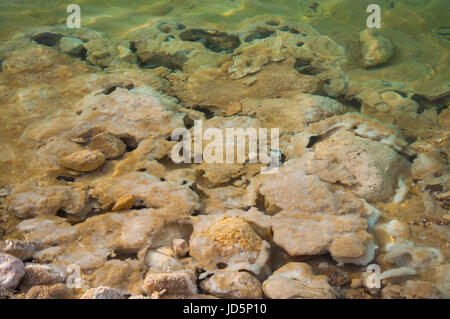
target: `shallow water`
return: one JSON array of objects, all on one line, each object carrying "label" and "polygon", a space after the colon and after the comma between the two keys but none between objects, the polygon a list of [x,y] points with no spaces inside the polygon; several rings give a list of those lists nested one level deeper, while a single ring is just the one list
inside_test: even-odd
[{"label": "shallow water", "polygon": [[[400,180],[407,185],[402,200],[374,200],[356,191],[357,186],[329,180],[318,172],[314,173],[329,184],[333,192],[342,189],[354,193],[382,212],[377,226],[394,219],[408,225],[408,238],[415,246],[436,249],[442,256],[441,260],[428,268],[415,265],[419,274],[391,280],[402,285],[406,279],[424,280],[437,284],[443,296],[448,298],[449,284],[439,273],[444,267],[448,273],[449,243],[450,171],[448,162],[450,122],[448,107],[450,103],[450,32],[448,0],[399,0],[395,1],[351,0],[296,1],[288,0],[222,0],[112,1],[80,0],[82,29],[95,31],[115,45],[133,38],[132,44],[159,22],[173,21],[187,25],[188,29],[215,30],[236,34],[243,32],[259,22],[286,21],[310,26],[330,39],[323,47],[311,45],[315,59],[323,54],[323,65],[333,64],[333,75],[324,78],[306,63],[306,73],[301,72],[305,60],[296,57],[294,69],[305,75],[315,77],[326,85],[334,78],[344,79],[346,87],[335,94],[323,88],[303,92],[330,97],[344,105],[347,112],[358,112],[397,127],[407,146],[396,149],[392,137],[380,139],[375,128],[365,135],[352,127],[359,137],[394,148],[409,169]],[[90,56],[89,49],[73,55],[60,52],[58,44],[42,45],[43,65],[47,55],[56,62],[45,66],[33,65],[33,58],[20,53],[37,45],[28,35],[39,33],[42,27],[65,26],[67,1],[55,0],[36,0],[10,1],[0,0],[0,62],[4,63],[0,73],[0,116],[4,124],[0,131],[0,163],[0,239],[29,239],[16,225],[36,215],[17,216],[22,204],[11,204],[14,193],[33,191],[25,182],[34,182],[41,187],[60,185],[96,190],[90,198],[96,207],[85,216],[73,216],[61,208],[52,214],[66,219],[72,225],[85,224],[84,219],[110,213],[112,205],[119,198],[103,196],[102,179],[125,176],[130,170],[145,170],[166,182],[167,175],[179,168],[195,169],[191,189],[197,193],[202,209],[195,209],[195,215],[215,212],[216,205],[222,209],[239,196],[224,190],[224,196],[208,194],[224,187],[235,187],[243,194],[254,177],[253,173],[222,175],[223,181],[211,181],[219,169],[202,176],[207,168],[196,169],[194,165],[176,166],[148,145],[139,141],[133,146],[133,136],[117,134],[127,145],[127,151],[122,158],[107,162],[101,169],[85,174],[63,170],[56,165],[57,159],[69,152],[59,138],[67,140],[63,125],[76,131],[87,122],[71,128],[72,113],[82,114],[83,98],[102,87],[105,97],[124,85],[121,81],[131,81],[130,92],[137,86],[150,86],[162,93],[175,98],[180,107],[194,117],[201,113],[208,119],[213,116],[234,117],[251,114],[265,123],[286,125],[284,139],[307,129],[308,125],[297,131],[288,129],[289,116],[271,121],[264,115],[257,115],[257,108],[245,115],[243,107],[235,111],[234,106],[247,99],[257,99],[270,88],[247,89],[264,81],[264,71],[274,66],[273,72],[291,82],[291,68],[282,66],[290,57],[271,60],[256,71],[245,75],[245,80],[230,80],[227,73],[240,49],[252,41],[245,41],[229,52],[220,48],[213,53],[201,47],[197,64],[195,59],[179,62],[171,54],[155,56],[145,61],[145,55],[130,46],[129,53],[136,59],[103,64]],[[372,67],[364,67],[359,33],[366,28],[367,6],[372,3],[380,4],[382,25],[377,34],[393,42],[394,53],[387,61]],[[335,263],[328,253],[323,256],[292,256],[273,244],[271,266],[275,270],[288,261],[306,261],[319,273],[319,262]],[[411,263],[409,253],[395,265],[382,259],[383,245],[396,242],[395,236],[371,229],[379,249],[374,261],[382,265],[384,270]],[[268,214],[272,204],[257,203],[232,207],[247,210],[252,206]],[[294,91],[267,94],[264,99],[292,99]],[[346,265],[342,268],[355,278],[364,270],[364,266]],[[135,256],[137,251],[117,252],[119,258]],[[134,209],[161,207],[135,202]],[[324,141],[336,131],[330,130],[313,143]],[[257,48],[255,55],[260,62],[264,58],[263,48]],[[157,160],[148,167],[143,164],[153,155]],[[340,64],[340,45],[347,60]],[[389,94],[377,93],[389,86]],[[217,92],[218,98],[208,96],[210,91]],[[169,139],[155,141],[160,147]],[[75,152],[84,143],[69,148]],[[55,51],[58,56],[52,56],[48,48]],[[75,137],[91,139],[87,134]],[[291,149],[298,146],[291,139]],[[294,152],[290,158],[302,157]],[[383,104],[382,98],[393,99]],[[372,294],[365,290],[364,297]],[[128,287],[134,294],[137,289]]]}]

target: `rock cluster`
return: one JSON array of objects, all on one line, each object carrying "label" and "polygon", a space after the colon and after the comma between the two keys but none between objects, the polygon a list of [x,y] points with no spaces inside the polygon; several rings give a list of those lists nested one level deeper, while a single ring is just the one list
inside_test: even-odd
[{"label": "rock cluster", "polygon": [[[241,29],[229,30],[201,28],[182,21],[159,21],[128,34],[126,39],[110,39],[99,32],[48,27],[17,37],[1,52],[0,92],[1,116],[10,120],[0,131],[0,222],[0,293],[12,298],[80,298],[84,299],[167,298],[436,298],[448,296],[448,250],[443,243],[448,242],[449,172],[448,160],[449,100],[439,93],[438,100],[418,95],[407,84],[391,81],[349,81],[349,54],[341,45],[306,24],[278,19],[250,19]],[[273,174],[261,174],[262,163],[250,163],[250,153],[239,163],[185,163],[177,165],[171,161],[171,150],[177,142],[170,135],[179,127],[194,133],[196,120],[202,120],[203,129],[216,128],[224,134],[228,128],[279,128],[280,168]],[[394,48],[388,39],[365,29],[361,34],[364,67],[371,71],[391,58]],[[368,288],[364,266],[374,263],[381,265],[382,289]],[[425,243],[417,221],[420,216],[431,242]],[[70,289],[66,282],[76,274],[79,287]]]}]

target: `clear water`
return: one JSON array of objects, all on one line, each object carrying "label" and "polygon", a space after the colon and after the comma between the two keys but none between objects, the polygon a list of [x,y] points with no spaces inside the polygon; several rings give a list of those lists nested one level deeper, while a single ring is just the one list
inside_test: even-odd
[{"label": "clear water", "polygon": [[[154,0],[147,1],[129,0],[101,1],[97,0],[80,0],[76,2],[81,8],[81,27],[104,33],[110,38],[127,38],[132,32],[142,29],[159,21],[174,19],[185,22],[192,26],[230,31],[238,31],[251,19],[278,17],[309,24],[322,34],[326,35],[345,48],[350,60],[345,70],[352,80],[363,82],[372,80],[397,81],[409,86],[414,92],[414,98],[421,103],[421,111],[434,108],[440,112],[448,108],[450,87],[450,4],[448,0],[323,0],[314,1],[306,0]],[[69,1],[57,0],[0,0],[0,54],[16,35],[32,32],[44,26],[65,25],[68,14],[66,10]],[[17,177],[27,173],[22,163],[18,164],[8,156],[22,151],[18,138],[33,121],[41,120],[59,110],[50,108],[44,112],[36,112],[35,117],[24,113],[0,109],[0,114],[6,126],[0,129],[1,160],[0,177],[0,187],[4,187]],[[381,67],[366,69],[361,67],[361,55],[358,34],[366,27],[367,5],[377,3],[381,8],[382,28],[378,31],[394,43],[395,55]],[[440,250],[444,256],[444,263],[448,263],[449,253],[448,199],[436,218],[441,221],[448,220],[439,228],[440,234],[424,227],[413,228],[411,237],[417,245],[432,247]],[[385,219],[395,218],[412,224],[423,217],[425,208],[417,189],[411,189],[410,198],[400,205],[389,203],[378,203],[376,207],[383,211]],[[435,121],[430,127],[417,127],[417,136],[411,135],[408,142],[428,138],[426,131],[431,130],[430,137],[441,140],[442,156],[446,156],[448,165],[450,123],[443,123],[448,117],[439,122]],[[4,105],[11,102],[15,83],[9,84],[6,76],[0,80],[0,98],[5,95]],[[14,226],[20,221],[4,217],[0,221],[3,231],[0,236],[10,233],[14,235]],[[422,275],[422,279],[433,281],[437,278],[432,273]],[[441,192],[449,191],[448,179]],[[321,259],[310,261],[316,267]],[[7,216],[1,207],[0,216]],[[6,57],[0,55],[0,61]],[[6,196],[0,195],[1,200]]]}]

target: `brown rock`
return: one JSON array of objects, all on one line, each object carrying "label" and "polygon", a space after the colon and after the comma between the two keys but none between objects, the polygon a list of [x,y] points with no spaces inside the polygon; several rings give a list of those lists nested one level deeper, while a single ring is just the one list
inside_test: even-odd
[{"label": "brown rock", "polygon": [[121,156],[125,153],[126,149],[126,145],[118,138],[114,135],[107,132],[103,132],[92,137],[90,145],[90,150],[99,150],[104,154],[107,159],[113,159],[117,158]]},{"label": "brown rock", "polygon": [[88,150],[83,150],[64,157],[59,160],[58,164],[63,167],[77,171],[84,172],[89,172],[94,170],[101,166],[105,161],[105,157],[102,152],[95,150],[96,151]]},{"label": "brown rock", "polygon": [[26,299],[67,299],[72,297],[72,292],[65,284],[59,283],[61,284],[57,284],[49,286],[35,286],[30,289],[26,295]]},{"label": "brown rock", "polygon": [[416,280],[409,280],[403,285],[396,285],[390,284],[382,289],[382,298],[387,299],[425,299],[437,299],[442,297],[442,296],[438,288],[433,283],[429,282],[422,281]]},{"label": "brown rock", "polygon": [[25,275],[22,280],[20,288],[27,289],[25,288],[30,287],[44,285],[53,285],[58,283],[62,283],[66,280],[66,276],[64,272],[56,267],[52,265],[30,264],[25,265]]},{"label": "brown rock", "polygon": [[331,285],[336,286],[342,286],[352,282],[351,278],[349,277],[347,273],[336,266],[327,264],[328,263],[322,263],[320,264],[319,265],[319,270],[321,274],[325,275],[328,279],[328,281]]},{"label": "brown rock", "polygon": [[197,294],[196,278],[192,271],[187,271],[161,272],[153,272],[149,271],[146,275],[143,286],[144,291],[150,294],[156,291],[159,292],[166,288],[168,294],[187,295],[192,295]]}]

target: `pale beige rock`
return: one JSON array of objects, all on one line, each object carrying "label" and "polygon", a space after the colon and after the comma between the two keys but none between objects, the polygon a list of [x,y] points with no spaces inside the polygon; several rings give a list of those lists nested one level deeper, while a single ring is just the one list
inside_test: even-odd
[{"label": "pale beige rock", "polygon": [[0,253],[11,255],[23,261],[31,258],[36,248],[36,243],[28,241],[12,240],[5,240],[0,242]]},{"label": "pale beige rock", "polygon": [[384,232],[385,235],[390,236],[394,238],[408,238],[410,234],[410,230],[408,225],[405,223],[394,219],[384,224],[378,225],[375,228],[376,231],[380,231]]},{"label": "pale beige rock", "polygon": [[[370,202],[374,202],[387,200],[393,197],[400,175],[408,168],[409,164],[396,152],[387,146],[369,139],[359,137],[350,132],[340,130],[333,134],[328,138],[313,145],[313,156],[305,155],[303,158],[305,162],[306,171],[311,174],[315,174],[323,180],[333,183],[340,183],[346,185],[353,192],[357,195],[364,198]],[[326,170],[326,165],[332,170]]]},{"label": "pale beige rock", "polygon": [[413,268],[417,270],[422,271],[430,267],[438,265],[444,261],[442,253],[438,249],[429,247],[417,247],[414,243],[402,238],[400,238],[391,243],[386,243],[385,248],[386,254],[383,255],[383,259],[398,266],[405,266]]},{"label": "pale beige rock", "polygon": [[387,299],[440,299],[442,296],[438,288],[432,283],[423,281],[415,280],[407,280],[406,284],[400,285],[389,285],[382,289],[381,294],[382,294],[382,298]]},{"label": "pale beige rock", "polygon": [[19,259],[13,256],[6,254],[0,253],[0,291],[2,292],[6,290],[15,289],[19,284],[25,273],[24,270],[24,266],[23,262]]},{"label": "pale beige rock", "polygon": [[56,215],[61,209],[68,214],[75,215],[83,218],[89,213],[91,209],[87,203],[87,196],[84,190],[74,187],[53,185],[44,187],[38,186],[33,183],[25,183],[18,186],[8,198],[6,204],[7,209],[15,214],[18,218],[28,218],[47,215]]},{"label": "pale beige rock", "polygon": [[57,163],[62,167],[82,172],[89,172],[94,170],[98,168],[105,163],[105,157],[102,152],[98,151],[84,150],[69,155],[60,159]]},{"label": "pale beige rock", "polygon": [[241,100],[242,111],[240,112],[243,114],[256,116],[264,122],[264,128],[280,128],[280,133],[291,132],[298,132],[303,130],[310,124],[335,115],[343,114],[347,109],[340,103],[330,98],[308,94],[298,94],[291,98],[250,99]]},{"label": "pale beige rock", "polygon": [[318,276],[313,274],[312,267],[305,263],[291,262],[276,270],[266,281],[264,281],[262,286],[265,296],[266,296],[272,299],[289,299],[293,298],[298,299],[332,299],[336,298],[336,294],[328,283],[326,277],[322,275]]},{"label": "pale beige rock", "polygon": [[436,280],[437,285],[443,296],[443,297],[448,299],[450,296],[450,264],[446,263],[448,264],[441,265],[437,267],[436,267],[435,271],[437,272],[437,282]]},{"label": "pale beige rock", "polygon": [[362,138],[367,138],[390,147],[397,152],[409,156],[414,154],[408,146],[408,142],[403,137],[399,130],[394,126],[385,124],[380,121],[366,115],[358,113],[348,113],[338,116],[334,116],[312,124],[303,132],[294,135],[291,139],[291,145],[285,150],[287,158],[294,157],[299,157],[305,153],[305,149],[310,142],[311,136],[320,140],[320,137],[327,137],[336,131],[341,130],[349,131]]},{"label": "pale beige rock", "polygon": [[92,288],[86,291],[80,298],[81,299],[124,299],[123,295],[117,290],[106,286],[100,286],[96,288]]},{"label": "pale beige rock", "polygon": [[62,37],[59,42],[59,48],[63,51],[70,54],[76,55],[80,54],[83,48],[83,41],[79,39],[70,37]]},{"label": "pale beige rock", "polygon": [[407,143],[396,129],[368,117],[353,113],[349,113],[344,115],[331,117],[313,124],[304,131],[291,137],[289,143],[282,147],[287,158],[297,157],[301,158],[303,169],[309,174],[313,174],[325,181],[341,185],[371,202],[389,200],[395,198],[398,202],[402,196],[395,196],[409,186],[404,183],[404,178],[410,175],[410,164],[402,155],[413,155],[412,151],[407,147]]},{"label": "pale beige rock", "polygon": [[262,298],[261,284],[258,279],[248,272],[242,271],[216,270],[214,275],[202,281],[200,285],[204,290],[213,295],[220,298],[235,299],[253,299]]},{"label": "pale beige rock", "polygon": [[122,196],[133,196],[134,200],[133,206],[138,207],[144,207],[162,209],[173,215],[177,215],[181,217],[185,217],[191,214],[200,207],[198,200],[198,195],[194,192],[186,185],[177,185],[176,183],[165,181],[163,182],[158,178],[145,172],[132,172],[127,174],[104,178],[93,183],[95,186],[95,194],[103,206],[107,207],[113,203],[117,203]]},{"label": "pale beige rock", "polygon": [[194,274],[190,271],[182,270],[184,271],[162,272],[154,272],[150,271],[146,274],[143,288],[145,292],[150,294],[156,291],[158,292],[166,288],[168,294],[194,295],[198,292],[196,284],[196,278]]},{"label": "pale beige rock", "polygon": [[376,246],[372,236],[367,231],[375,222],[381,213],[360,199],[350,193],[341,191],[334,191],[329,185],[313,175],[309,175],[302,171],[300,162],[296,160],[290,160],[274,175],[266,176],[255,182],[255,188],[264,198],[267,211],[273,214],[272,221],[273,241],[293,256],[314,255],[329,252],[336,261],[347,263],[366,264],[374,258]]},{"label": "pale beige rock", "polygon": [[151,271],[162,271],[167,272],[183,270],[184,267],[182,263],[178,260],[176,255],[174,251],[171,247],[161,247],[155,250],[148,250],[145,256],[145,264],[149,267]]},{"label": "pale beige rock", "polygon": [[[142,294],[143,274],[145,273],[146,269],[145,265],[141,262],[137,260],[128,258],[124,260],[115,259],[109,260],[100,267],[94,270],[91,270],[87,272],[83,272],[81,276],[82,286],[83,289],[99,287],[100,286],[107,286],[109,291],[110,288],[123,294]],[[100,293],[101,296],[103,293],[98,291],[95,293]]]},{"label": "pale beige rock", "polygon": [[89,145],[91,150],[99,150],[104,154],[107,159],[113,159],[117,158],[121,156],[125,153],[126,149],[126,145],[120,139],[113,135],[107,132],[103,132],[92,137]]},{"label": "pale beige rock", "polygon": [[177,238],[173,240],[172,245],[173,249],[175,253],[178,257],[182,257],[186,256],[189,251],[189,243],[184,239]]},{"label": "pale beige rock", "polygon": [[[228,78],[225,71],[209,68],[200,69],[188,75],[182,74],[173,74],[170,79],[173,84],[171,88],[170,93],[178,96],[183,103],[188,107],[195,107],[199,106],[206,107],[214,112],[215,115],[233,115],[240,111],[239,102],[245,98],[273,98],[298,92],[313,93],[317,91],[320,81],[312,76],[302,74],[294,70],[295,59],[289,58],[281,62],[268,64],[260,71],[250,77],[234,80]],[[234,92],[231,96],[229,92]]]},{"label": "pale beige rock", "polygon": [[388,61],[394,53],[394,46],[389,39],[377,34],[371,29],[364,29],[360,34],[360,40],[362,44],[362,51],[363,57],[364,67],[371,67],[377,65],[382,64]]},{"label": "pale beige rock", "polygon": [[263,276],[268,270],[267,262],[270,254],[270,245],[258,235],[244,218],[237,216],[233,217],[221,214],[219,215],[197,216],[194,222],[194,230],[190,239],[190,255],[195,258],[200,266],[207,271],[212,271],[218,268],[224,268],[230,270],[247,270],[258,276]]},{"label": "pale beige rock", "polygon": [[74,228],[62,218],[54,216],[49,216],[47,217],[38,217],[20,222],[17,226],[17,230],[22,233],[27,240],[36,242],[39,247],[57,245],[59,245],[73,241],[78,235],[76,229]]}]

